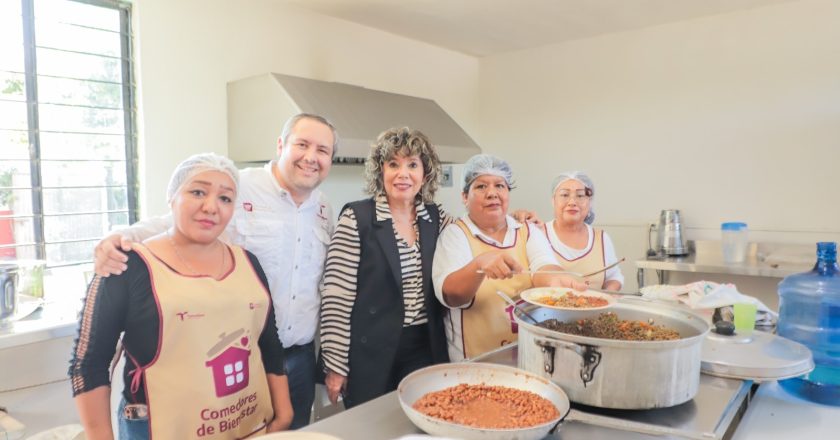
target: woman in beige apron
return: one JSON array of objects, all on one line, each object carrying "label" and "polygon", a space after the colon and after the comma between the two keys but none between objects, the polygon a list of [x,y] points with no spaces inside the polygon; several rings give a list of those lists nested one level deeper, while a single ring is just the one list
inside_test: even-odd
[{"label": "woman in beige apron", "polygon": [[233,214],[238,178],[236,167],[226,158],[209,153],[191,157],[177,167],[168,186],[168,196],[175,227],[134,246],[128,254],[127,270],[119,275],[94,279],[86,297],[70,372],[77,406],[88,439],[111,439],[109,360],[113,357],[120,332],[126,357],[125,386],[118,416],[119,438],[183,439],[188,438],[236,439],[287,428],[293,416],[283,367],[282,345],[278,339],[273,310],[264,274],[255,257],[238,246],[228,246],[218,239]]},{"label": "woman in beige apron", "polygon": [[[544,231],[560,263],[566,270],[582,273],[594,272],[617,261],[615,250],[610,237],[602,230],[591,226],[594,219],[594,212],[592,208],[594,193],[594,184],[586,174],[579,172],[563,172],[556,177],[552,185],[552,202],[554,209],[554,219],[545,224]],[[619,267],[615,267],[586,279],[593,288],[616,291],[621,289],[624,279]]]},{"label": "woman in beige apron", "polygon": [[432,276],[436,295],[449,310],[446,328],[450,357],[452,361],[470,358],[515,341],[517,329],[512,322],[510,305],[496,294],[500,292],[515,300],[522,290],[535,286],[562,286],[584,290],[586,285],[568,276],[553,274],[526,273],[530,271],[562,270],[549,246],[544,234],[535,226],[518,222],[508,214],[509,193],[512,188],[512,173],[507,162],[492,156],[482,154],[471,157],[464,167],[464,184],[462,196],[468,214],[443,231],[436,247]]}]

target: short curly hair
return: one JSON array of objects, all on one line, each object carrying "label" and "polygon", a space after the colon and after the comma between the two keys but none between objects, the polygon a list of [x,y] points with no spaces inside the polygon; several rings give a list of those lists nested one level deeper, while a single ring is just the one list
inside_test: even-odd
[{"label": "short curly hair", "polygon": [[396,126],[381,133],[372,147],[365,163],[366,192],[372,196],[385,195],[383,165],[398,155],[406,157],[417,155],[423,164],[424,180],[418,195],[424,203],[434,203],[434,196],[439,186],[439,181],[442,174],[441,163],[435,148],[426,135],[418,130],[413,130],[407,127],[396,128]]}]

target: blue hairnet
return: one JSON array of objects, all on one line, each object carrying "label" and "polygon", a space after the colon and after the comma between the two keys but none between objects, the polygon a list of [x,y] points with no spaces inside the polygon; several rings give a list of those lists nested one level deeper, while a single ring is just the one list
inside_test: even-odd
[{"label": "blue hairnet", "polygon": [[465,164],[464,169],[464,179],[463,192],[468,192],[469,187],[476,178],[482,175],[491,175],[504,178],[508,187],[513,189],[512,172],[510,165],[505,161],[497,157],[485,154],[473,155]]},{"label": "blue hairnet", "polygon": [[595,215],[593,207],[594,207],[594,184],[590,177],[584,173],[579,171],[570,171],[566,172],[563,172],[557,175],[553,181],[552,186],[552,197],[557,190],[558,186],[568,180],[576,180],[582,183],[584,187],[590,190],[589,212],[587,216],[583,221],[587,224],[591,224],[594,220]]}]

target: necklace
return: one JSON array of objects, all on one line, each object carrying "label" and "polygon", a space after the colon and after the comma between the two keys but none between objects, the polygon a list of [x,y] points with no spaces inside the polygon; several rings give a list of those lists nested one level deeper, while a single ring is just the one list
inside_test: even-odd
[{"label": "necklace", "polygon": [[[176,255],[183,265],[190,271],[192,275],[205,275],[194,269],[181,254],[178,247],[175,242],[173,237],[171,234],[167,234],[170,243],[174,250]],[[225,257],[226,252],[224,244],[222,246],[222,255],[221,264],[218,277],[212,277],[215,279],[220,279],[224,275],[226,256]],[[205,274],[211,276],[211,274]]]}]

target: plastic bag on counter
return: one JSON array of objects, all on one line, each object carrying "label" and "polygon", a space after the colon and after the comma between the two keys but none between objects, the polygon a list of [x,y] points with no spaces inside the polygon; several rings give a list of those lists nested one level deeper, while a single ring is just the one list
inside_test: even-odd
[{"label": "plastic bag on counter", "polygon": [[741,303],[755,304],[757,308],[756,325],[775,325],[779,315],[769,308],[762,302],[754,297],[740,293],[734,284],[728,283],[722,284],[706,281],[700,281],[684,285],[657,285],[647,286],[640,289],[642,296],[649,299],[683,303],[690,308],[703,311],[704,316],[708,315],[711,323],[711,315],[715,309]]}]

